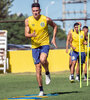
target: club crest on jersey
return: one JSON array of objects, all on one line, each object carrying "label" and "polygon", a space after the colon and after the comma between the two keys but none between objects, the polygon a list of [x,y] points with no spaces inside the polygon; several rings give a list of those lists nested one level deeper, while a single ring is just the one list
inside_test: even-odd
[{"label": "club crest on jersey", "polygon": [[40,24],[41,27],[44,27],[45,25],[44,21],[43,23],[42,21]]},{"label": "club crest on jersey", "polygon": [[81,35],[80,38],[83,38],[83,35]]}]

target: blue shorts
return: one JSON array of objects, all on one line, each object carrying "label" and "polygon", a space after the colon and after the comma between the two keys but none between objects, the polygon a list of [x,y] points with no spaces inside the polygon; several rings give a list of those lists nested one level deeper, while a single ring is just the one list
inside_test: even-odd
[{"label": "blue shorts", "polygon": [[[73,61],[77,61],[77,58],[79,62],[79,52],[77,52],[73,51],[71,57],[72,62]],[[81,63],[82,65],[85,61],[85,56],[86,58],[85,52],[81,52]]]},{"label": "blue shorts", "polygon": [[73,51],[71,49],[69,55],[71,56]]},{"label": "blue shorts", "polygon": [[49,47],[50,49],[49,45],[43,45],[45,46],[41,46],[37,48],[33,49],[32,50],[32,54],[34,62],[34,64],[38,64],[40,61],[40,54],[42,53],[46,53],[48,57]]}]

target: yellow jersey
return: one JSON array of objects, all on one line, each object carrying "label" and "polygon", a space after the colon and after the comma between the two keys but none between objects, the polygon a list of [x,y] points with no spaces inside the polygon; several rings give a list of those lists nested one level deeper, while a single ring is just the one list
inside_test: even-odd
[{"label": "yellow jersey", "polygon": [[[79,52],[79,34],[75,32],[77,31],[74,31],[76,30],[72,31],[72,40],[73,38],[72,42],[72,46],[76,48],[74,51]],[[81,52],[85,52],[85,48],[83,43],[85,39],[84,38],[84,31],[80,31],[80,47]]]},{"label": "yellow jersey", "polygon": [[36,37],[31,37],[31,40],[32,48],[36,48],[44,45],[49,45],[49,40],[48,27],[46,17],[47,16],[41,15],[39,19],[40,20],[36,20],[33,16],[28,17],[29,20],[28,21],[29,26],[31,35],[35,30]]}]

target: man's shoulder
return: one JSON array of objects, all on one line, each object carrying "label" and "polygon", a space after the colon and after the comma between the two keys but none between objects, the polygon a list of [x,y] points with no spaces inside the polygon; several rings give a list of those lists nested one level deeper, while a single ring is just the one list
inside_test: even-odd
[{"label": "man's shoulder", "polygon": [[85,31],[81,30],[81,34],[84,34],[84,32]]},{"label": "man's shoulder", "polygon": [[42,20],[43,19],[44,19],[48,18],[44,15],[41,15]]},{"label": "man's shoulder", "polygon": [[29,16],[28,19],[34,18],[33,17],[33,16]]},{"label": "man's shoulder", "polygon": [[28,18],[26,18],[25,21],[26,24],[28,22]]},{"label": "man's shoulder", "polygon": [[73,31],[74,33],[73,29],[70,29],[68,33],[68,35],[72,35]]}]

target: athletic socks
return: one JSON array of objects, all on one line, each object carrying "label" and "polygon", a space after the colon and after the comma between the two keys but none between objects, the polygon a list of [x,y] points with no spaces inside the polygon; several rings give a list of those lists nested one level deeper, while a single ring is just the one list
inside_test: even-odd
[{"label": "athletic socks", "polygon": [[80,77],[80,75],[78,74],[75,76]]},{"label": "athletic socks", "polygon": [[45,74],[48,75],[50,74],[48,70]]},{"label": "athletic socks", "polygon": [[72,75],[71,73],[71,77],[74,77],[73,73]]},{"label": "athletic socks", "polygon": [[43,86],[39,86],[40,91],[43,91]]},{"label": "athletic socks", "polygon": [[74,80],[74,76],[75,75],[71,74],[71,80]]},{"label": "athletic socks", "polygon": [[84,78],[87,78],[87,74],[84,74]]}]

